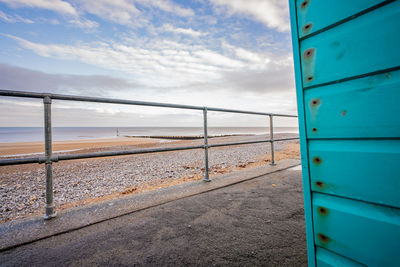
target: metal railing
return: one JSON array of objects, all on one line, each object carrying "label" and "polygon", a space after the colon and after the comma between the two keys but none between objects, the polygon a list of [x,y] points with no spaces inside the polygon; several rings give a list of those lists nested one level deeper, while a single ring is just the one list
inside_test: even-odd
[{"label": "metal railing", "polygon": [[[5,90],[0,90],[0,96],[14,97],[35,98],[43,99],[44,111],[45,156],[39,157],[32,157],[0,160],[0,166],[39,163],[45,163],[46,175],[46,206],[44,218],[49,219],[56,216],[55,208],[53,200],[53,186],[52,163],[65,160],[70,160],[91,158],[128,155],[173,151],[197,149],[204,149],[205,153],[205,164],[204,181],[209,182],[208,151],[209,148],[218,147],[262,143],[270,142],[271,146],[271,165],[275,165],[274,156],[274,142],[299,139],[298,137],[288,138],[274,139],[273,132],[273,117],[297,117],[296,115],[292,115],[268,113],[239,110],[197,106],[140,101],[113,99],[108,98],[90,97],[43,93],[28,92]],[[198,110],[203,110],[203,115],[204,145],[145,149],[101,152],[55,155],[52,154],[52,133],[51,110],[52,100],[60,100],[89,102],[146,106]],[[210,111],[234,113],[269,116],[270,139],[261,140],[214,144],[208,144],[208,139],[207,112]]]}]

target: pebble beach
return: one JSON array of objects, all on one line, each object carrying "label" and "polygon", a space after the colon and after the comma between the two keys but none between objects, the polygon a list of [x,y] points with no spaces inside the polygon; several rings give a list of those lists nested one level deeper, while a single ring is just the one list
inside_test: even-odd
[{"label": "pebble beach", "polygon": [[[204,151],[200,149],[126,156],[66,161],[53,164],[54,190],[54,201],[57,210],[88,204],[109,199],[156,189],[194,180],[204,179]],[[42,215],[45,205],[45,174],[44,165],[34,164],[0,167],[0,223],[35,215]],[[209,170],[211,179],[217,175],[262,165],[270,163],[270,143],[211,148],[209,152]],[[117,150],[194,145],[202,144],[203,140],[174,140],[170,141],[146,138],[116,138],[112,140],[95,140],[75,142],[60,142],[55,145],[55,151],[65,151],[59,153],[78,153]],[[298,140],[275,142],[276,161],[287,158],[300,158]],[[257,136],[237,136],[213,138],[209,139],[209,143],[224,143],[263,139],[269,138],[258,134]],[[27,148],[30,153],[40,153],[43,144],[36,143],[28,145],[20,144],[21,147]],[[296,134],[277,134],[274,138],[296,137]],[[0,153],[7,155],[11,151],[0,145]],[[22,150],[17,148],[13,153],[20,154]]]}]

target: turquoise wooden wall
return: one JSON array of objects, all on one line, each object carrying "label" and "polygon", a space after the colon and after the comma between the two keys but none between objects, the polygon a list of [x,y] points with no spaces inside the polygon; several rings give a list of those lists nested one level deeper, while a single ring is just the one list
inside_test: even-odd
[{"label": "turquoise wooden wall", "polygon": [[299,119],[308,253],[309,266],[400,266],[400,1],[356,0],[289,0],[291,21]]}]

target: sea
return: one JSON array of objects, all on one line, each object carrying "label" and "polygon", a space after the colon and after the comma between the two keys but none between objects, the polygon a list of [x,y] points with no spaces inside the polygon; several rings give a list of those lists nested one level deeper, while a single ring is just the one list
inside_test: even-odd
[{"label": "sea", "polygon": [[[52,137],[54,141],[91,139],[103,139],[129,136],[134,137],[172,136],[201,136],[203,133],[203,127],[52,127]],[[44,131],[43,127],[0,127],[0,143],[13,142],[23,142],[44,141]],[[269,133],[269,127],[208,127],[208,135],[212,136],[229,135],[260,135]],[[298,127],[274,127],[274,133],[298,133]]]}]

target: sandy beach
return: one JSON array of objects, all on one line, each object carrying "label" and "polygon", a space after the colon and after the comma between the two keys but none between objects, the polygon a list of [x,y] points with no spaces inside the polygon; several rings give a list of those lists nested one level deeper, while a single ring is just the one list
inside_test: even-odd
[{"label": "sandy beach", "polygon": [[[53,143],[53,153],[60,151],[72,151],[86,149],[98,149],[100,148],[118,146],[116,147],[125,146],[148,146],[160,143],[160,141],[158,140],[147,138],[133,138],[122,137],[118,138],[98,139],[77,140],[55,141]],[[44,142],[19,142],[17,143],[0,143],[0,156],[19,155],[31,154],[44,153]]]},{"label": "sandy beach", "polygon": [[[54,202],[58,210],[124,196],[130,194],[161,188],[188,181],[202,179],[204,174],[204,150],[194,150],[167,152],[126,156],[66,161],[53,164],[54,188]],[[41,215],[44,209],[45,195],[45,178],[44,165],[36,164],[8,166],[0,167],[0,198],[2,204],[0,208],[0,222],[35,215]],[[209,150],[210,170],[211,178],[228,172],[237,171],[265,164],[270,162],[269,144],[262,143],[258,144],[213,148]],[[165,147],[202,144],[204,140],[165,140],[145,138],[114,138],[71,141],[55,141],[53,148],[54,153],[79,153],[143,148],[152,147]],[[26,142],[24,143],[0,143],[0,155],[4,159],[6,155],[35,156],[45,150],[42,142]],[[275,143],[276,152],[275,157],[276,161],[287,158],[300,158],[298,141],[294,140]],[[221,143],[262,139],[268,136],[236,136],[209,139],[209,143]],[[294,134],[279,134],[276,138],[297,136]]]}]

